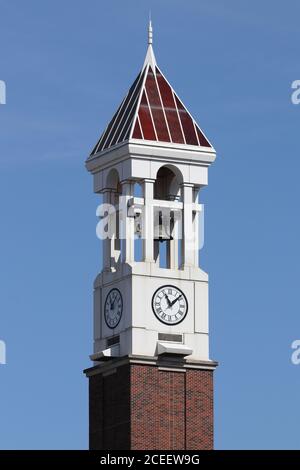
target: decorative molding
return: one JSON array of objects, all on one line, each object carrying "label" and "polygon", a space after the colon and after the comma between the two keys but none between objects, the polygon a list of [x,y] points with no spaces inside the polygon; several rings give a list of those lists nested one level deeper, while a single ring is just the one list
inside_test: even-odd
[{"label": "decorative molding", "polygon": [[119,358],[112,358],[111,360],[100,363],[83,371],[87,377],[100,374],[107,374],[107,372],[127,364],[137,364],[141,365],[154,366],[160,369],[175,371],[176,370],[184,371],[188,369],[193,369],[214,370],[218,366],[218,362],[214,361],[192,361],[175,358],[160,358],[157,356],[153,357],[141,356],[130,356],[132,355]]}]

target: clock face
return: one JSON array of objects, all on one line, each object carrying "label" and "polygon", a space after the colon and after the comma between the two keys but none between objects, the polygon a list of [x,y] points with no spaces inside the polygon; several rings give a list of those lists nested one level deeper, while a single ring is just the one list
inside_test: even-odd
[{"label": "clock face", "polygon": [[107,295],[105,302],[104,311],[104,315],[105,321],[108,327],[112,329],[116,328],[119,323],[121,319],[123,308],[123,302],[121,293],[118,289],[114,288]]},{"label": "clock face", "polygon": [[152,301],[152,308],[154,313],[158,319],[165,324],[170,325],[175,325],[181,322],[185,317],[187,313],[188,309],[188,303],[186,297],[182,291],[178,288],[174,286],[170,285],[166,285],[161,287],[157,289],[153,296]]}]

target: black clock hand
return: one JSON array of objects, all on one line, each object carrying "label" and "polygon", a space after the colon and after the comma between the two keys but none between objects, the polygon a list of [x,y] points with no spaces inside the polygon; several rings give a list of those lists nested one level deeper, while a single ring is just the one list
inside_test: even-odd
[{"label": "black clock hand", "polygon": [[115,296],[114,299],[110,301],[110,309],[112,310],[114,307],[115,302],[116,298]]},{"label": "black clock hand", "polygon": [[172,306],[182,297],[182,293],[181,295],[179,295],[176,299],[171,302],[170,306]]},{"label": "black clock hand", "polygon": [[168,306],[171,307],[172,305],[171,300],[170,302],[169,298],[165,292],[164,294],[167,300]]},{"label": "black clock hand", "polygon": [[115,296],[111,304],[111,309],[113,309],[115,304],[116,298],[116,296]]}]

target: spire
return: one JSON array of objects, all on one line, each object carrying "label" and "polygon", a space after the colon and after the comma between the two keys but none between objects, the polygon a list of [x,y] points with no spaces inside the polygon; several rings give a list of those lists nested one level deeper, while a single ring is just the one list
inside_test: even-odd
[{"label": "spire", "polygon": [[150,15],[148,30],[148,45],[152,45],[153,41],[153,31],[151,19],[151,11],[149,17]]},{"label": "spire", "polygon": [[153,31],[151,17],[151,11],[149,14],[148,34],[148,47],[144,63],[143,68],[149,64],[150,64],[153,70],[154,70],[157,65],[152,45],[153,43]]}]

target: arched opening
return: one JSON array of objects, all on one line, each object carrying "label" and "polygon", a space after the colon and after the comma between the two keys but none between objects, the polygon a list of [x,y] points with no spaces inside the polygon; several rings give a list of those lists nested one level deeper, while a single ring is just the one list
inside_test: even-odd
[{"label": "arched opening", "polygon": [[112,190],[117,190],[117,189],[119,182],[119,174],[117,170],[117,169],[114,168],[110,170],[106,178],[106,182],[105,187]]},{"label": "arched opening", "polygon": [[154,188],[154,195],[155,199],[166,200],[181,200],[181,185],[183,180],[181,172],[175,167],[171,165],[167,165],[162,167],[158,170]]},{"label": "arched opening", "polygon": [[122,192],[119,175],[118,171],[114,168],[109,171],[109,172],[106,179],[105,189],[109,192],[110,192],[110,203],[112,204],[116,204],[116,206],[119,202],[119,197]]}]

